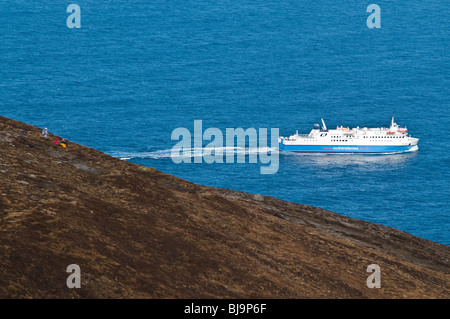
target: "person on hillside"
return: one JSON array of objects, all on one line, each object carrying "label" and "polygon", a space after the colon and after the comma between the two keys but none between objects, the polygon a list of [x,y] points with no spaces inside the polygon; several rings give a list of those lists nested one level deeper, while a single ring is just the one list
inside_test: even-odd
[{"label": "person on hillside", "polygon": [[68,145],[67,141],[63,138],[60,144],[62,147],[67,147]]},{"label": "person on hillside", "polygon": [[48,130],[46,127],[42,132],[43,135],[45,139],[48,139],[48,134],[49,136]]},{"label": "person on hillside", "polygon": [[54,142],[55,145],[59,144],[59,141],[58,136]]}]

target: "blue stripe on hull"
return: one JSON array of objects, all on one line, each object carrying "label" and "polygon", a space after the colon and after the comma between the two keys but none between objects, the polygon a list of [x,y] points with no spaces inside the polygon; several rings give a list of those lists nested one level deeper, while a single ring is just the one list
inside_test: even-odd
[{"label": "blue stripe on hull", "polygon": [[387,153],[406,152],[410,151],[414,148],[418,149],[417,145],[395,146],[353,146],[345,145],[347,146],[331,145],[285,145],[279,142],[279,149],[281,150],[297,152],[312,153]]}]

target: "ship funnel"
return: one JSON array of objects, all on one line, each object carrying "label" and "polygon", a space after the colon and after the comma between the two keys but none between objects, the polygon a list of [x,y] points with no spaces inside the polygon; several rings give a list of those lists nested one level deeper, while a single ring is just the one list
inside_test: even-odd
[{"label": "ship funnel", "polygon": [[323,130],[327,130],[325,123],[323,119],[321,119],[323,126]]}]

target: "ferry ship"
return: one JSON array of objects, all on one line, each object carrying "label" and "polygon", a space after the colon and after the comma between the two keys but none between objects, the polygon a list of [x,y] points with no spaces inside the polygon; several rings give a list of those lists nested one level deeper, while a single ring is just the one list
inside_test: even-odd
[{"label": "ferry ship", "polygon": [[279,150],[307,153],[346,153],[385,154],[409,152],[417,151],[419,139],[410,136],[406,127],[401,127],[396,124],[393,117],[389,128],[382,127],[376,128],[358,127],[350,129],[349,127],[337,126],[336,129],[328,129],[322,119],[322,126],[316,123],[309,134],[297,134],[287,137],[279,136]]}]

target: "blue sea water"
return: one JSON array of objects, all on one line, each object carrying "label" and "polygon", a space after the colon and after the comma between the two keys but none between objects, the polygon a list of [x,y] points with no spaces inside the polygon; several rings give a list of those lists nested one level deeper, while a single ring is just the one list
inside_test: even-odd
[{"label": "blue sea water", "polygon": [[[0,6],[0,115],[43,127],[68,139],[133,162],[150,166],[196,183],[272,196],[289,201],[321,207],[348,216],[393,227],[439,243],[450,245],[449,173],[450,83],[450,6],[444,1],[376,1],[381,9],[381,29],[370,29],[366,26],[368,1],[205,1],[81,0],[74,2],[81,7],[81,29],[68,29],[66,7],[75,1],[49,1],[1,0]],[[171,140],[172,131],[181,126],[193,131],[194,120],[203,120],[203,128],[278,128],[284,137],[298,131],[305,134],[323,117],[328,126],[388,126],[392,116],[414,136],[420,138],[418,153],[376,156],[358,155],[305,155],[280,153],[278,173],[271,175],[260,175],[260,164],[223,164],[173,163],[169,152],[176,142]]]}]

